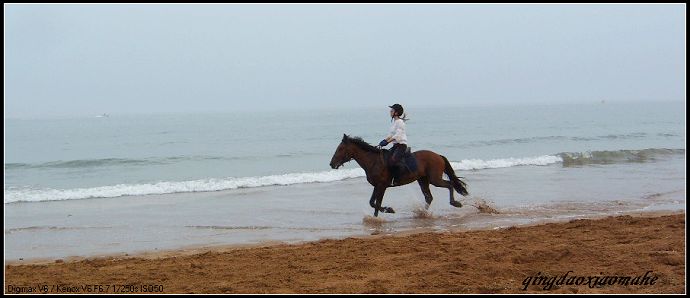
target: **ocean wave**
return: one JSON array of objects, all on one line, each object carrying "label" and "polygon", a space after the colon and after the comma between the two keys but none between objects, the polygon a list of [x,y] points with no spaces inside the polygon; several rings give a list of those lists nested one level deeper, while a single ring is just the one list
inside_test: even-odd
[{"label": "ocean wave", "polygon": [[150,166],[171,164],[190,161],[207,161],[230,160],[252,160],[276,158],[290,158],[295,156],[316,155],[316,153],[310,152],[303,152],[294,152],[282,153],[270,156],[214,156],[204,155],[182,156],[157,157],[137,159],[117,158],[89,159],[61,161],[63,160],[38,163],[8,163],[4,164],[5,170],[40,169],[76,169],[106,167],[131,166]]},{"label": "ocean wave", "polygon": [[594,140],[597,138],[566,137],[568,136],[542,136],[538,137],[514,138],[497,139],[471,142],[462,144],[453,144],[442,147],[455,148],[468,148],[490,146],[502,145],[511,144],[522,144],[540,142],[549,142],[554,141],[573,140],[577,141],[590,140]]},{"label": "ocean wave", "polygon": [[647,136],[647,134],[642,132],[635,132],[637,133],[623,134],[611,134],[603,136],[599,136],[598,138],[603,139],[625,139],[642,138]]},{"label": "ocean wave", "polygon": [[[88,188],[64,189],[29,189],[13,188],[5,189],[5,196],[4,203],[52,201],[95,198],[107,198],[127,196],[195,192],[205,192],[227,190],[242,188],[251,188],[267,186],[330,182],[366,176],[364,170],[359,168],[335,170],[318,172],[294,173],[267,176],[196,180],[188,181],[168,181],[145,184],[125,184]],[[556,156],[542,156],[530,158],[514,158],[489,160],[471,159],[458,162],[451,162],[452,166],[458,170],[497,168],[525,165],[545,165],[560,162],[560,158]]]},{"label": "ocean wave", "polygon": [[134,165],[137,166],[145,166],[169,163],[181,159],[181,157],[168,157],[166,158],[155,158],[137,159],[115,158],[93,159],[75,160],[61,161],[63,160],[38,163],[10,163],[4,164],[5,169],[48,169],[71,168],[88,168],[97,167],[120,166]]},{"label": "ocean wave", "polygon": [[483,169],[504,168],[518,166],[524,166],[528,165],[543,166],[556,163],[563,161],[559,156],[547,155],[542,156],[521,158],[511,158],[487,160],[477,159],[472,159],[462,160],[459,162],[451,162],[452,167],[457,170],[476,170]]},{"label": "ocean wave", "polygon": [[63,189],[5,189],[5,196],[4,203],[52,201],[95,198],[107,198],[127,196],[195,192],[206,192],[277,185],[286,185],[310,183],[330,182],[365,176],[364,170],[360,168],[341,170],[334,170],[322,172],[292,173],[280,175],[215,179],[209,179],[186,181],[167,181],[144,184],[122,184],[89,188]]},{"label": "ocean wave", "polygon": [[198,155],[196,156],[178,156],[151,158],[134,159],[120,158],[87,159],[79,160],[71,160],[65,161],[61,160],[39,163],[10,163],[4,164],[5,170],[26,169],[76,169],[89,168],[106,167],[129,166],[143,166],[160,165],[191,161],[236,159],[240,159],[243,157],[230,157],[214,156]]},{"label": "ocean wave", "polygon": [[[5,196],[4,203],[49,201],[129,196],[195,192],[206,192],[268,186],[281,186],[297,184],[333,182],[354,178],[365,177],[365,171],[360,168],[336,170],[251,177],[236,177],[183,181],[167,181],[143,184],[124,184],[87,188],[65,189],[32,189],[12,187],[6,188],[4,192]],[[474,170],[504,168],[520,166],[545,166],[559,163],[566,167],[593,164],[603,164],[652,161],[671,155],[685,155],[685,149],[672,149],[655,148],[639,150],[593,151],[583,152],[564,152],[553,155],[545,155],[532,157],[492,159],[488,160],[478,159],[467,159],[459,161],[451,161],[451,166],[456,170]]]},{"label": "ocean wave", "polygon": [[[573,141],[580,142],[585,141],[608,140],[618,140],[635,139],[649,137],[649,134],[642,132],[632,132],[634,133],[620,134],[614,134],[594,136],[566,136],[560,135],[540,136],[517,138],[506,138],[472,142],[463,144],[457,144],[445,146],[451,148],[467,148],[513,144],[523,144],[547,142],[552,142]],[[662,134],[658,134],[655,136],[670,137],[674,137],[678,135],[667,133]]]},{"label": "ocean wave", "polygon": [[105,226],[107,227],[70,227],[48,226],[30,226],[28,227],[11,228],[5,230],[5,234],[11,234],[19,232],[23,232],[27,231],[31,232],[36,231],[65,231],[72,230],[95,229],[111,229],[114,227]]},{"label": "ocean wave", "polygon": [[594,164],[607,164],[622,163],[639,162],[637,163],[652,161],[673,155],[685,155],[685,149],[649,148],[651,149],[633,150],[596,151],[580,152],[565,152],[557,154],[561,158],[564,167]]}]

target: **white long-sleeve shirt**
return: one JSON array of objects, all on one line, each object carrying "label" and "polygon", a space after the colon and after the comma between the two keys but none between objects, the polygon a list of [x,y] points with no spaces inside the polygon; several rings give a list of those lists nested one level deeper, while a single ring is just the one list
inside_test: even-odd
[{"label": "white long-sleeve shirt", "polygon": [[407,144],[407,139],[405,127],[405,122],[401,119],[395,119],[391,127],[390,132],[387,138],[391,138],[394,139],[390,142],[393,144],[399,143],[400,144]]}]

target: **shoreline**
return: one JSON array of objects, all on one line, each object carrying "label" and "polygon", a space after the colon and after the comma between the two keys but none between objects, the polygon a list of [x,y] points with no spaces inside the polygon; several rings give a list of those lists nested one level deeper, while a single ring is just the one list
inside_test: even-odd
[{"label": "shoreline", "polygon": [[[205,245],[188,245],[175,248],[148,250],[126,253],[108,253],[47,258],[23,258],[19,260],[13,259],[4,261],[4,265],[39,265],[55,263],[56,261],[63,262],[74,262],[97,259],[130,259],[134,258],[151,259],[193,255],[209,251],[224,252],[236,250],[280,246],[306,245],[310,243],[333,240],[334,241],[348,239],[379,239],[385,237],[406,237],[424,233],[458,233],[478,231],[493,231],[514,228],[526,228],[548,224],[564,223],[574,220],[597,220],[612,217],[624,216],[639,217],[656,217],[686,214],[684,211],[662,210],[658,211],[631,211],[623,212],[613,215],[599,215],[575,219],[549,219],[543,218],[536,221],[523,224],[516,224],[509,227],[493,227],[489,226],[476,228],[470,228],[454,227],[447,230],[436,230],[431,227],[422,227],[397,231],[381,231],[377,230],[368,234],[350,235],[342,237],[326,237],[315,240],[296,240],[292,241],[266,240],[254,243],[227,244]],[[363,219],[365,225],[374,228],[385,221],[377,222],[383,218],[367,217]]]},{"label": "shoreline", "polygon": [[[546,223],[487,230],[427,232],[411,231],[286,244],[278,242],[243,245],[227,245],[147,252],[125,256],[116,256],[60,259],[52,262],[36,260],[5,262],[5,292],[10,285],[43,284],[63,284],[74,286],[89,284],[162,284],[164,293],[526,293],[684,293],[685,212],[639,212],[624,215]],[[533,285],[522,291],[522,284],[528,276],[563,274],[597,276],[609,274],[627,275],[644,274],[649,270],[658,277],[658,286],[608,286],[591,288],[584,286],[562,286],[548,291]]]}]

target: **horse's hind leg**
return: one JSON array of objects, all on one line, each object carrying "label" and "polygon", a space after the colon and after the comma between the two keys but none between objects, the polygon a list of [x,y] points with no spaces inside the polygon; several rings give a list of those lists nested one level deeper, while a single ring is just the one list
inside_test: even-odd
[{"label": "horse's hind leg", "polygon": [[428,209],[433,199],[429,186],[429,181],[427,177],[422,177],[418,179],[418,182],[423,193],[425,198],[426,204],[425,208]]},{"label": "horse's hind leg", "polygon": [[450,181],[443,180],[441,177],[437,177],[439,178],[431,179],[430,181],[434,186],[449,189],[450,197],[450,205],[454,206],[455,207],[462,207],[462,204],[454,199],[454,189]]}]

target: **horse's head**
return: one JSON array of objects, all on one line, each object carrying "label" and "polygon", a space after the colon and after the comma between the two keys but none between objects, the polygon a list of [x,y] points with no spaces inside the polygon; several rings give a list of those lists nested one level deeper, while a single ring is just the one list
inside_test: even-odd
[{"label": "horse's head", "polygon": [[353,157],[349,144],[349,137],[344,134],[341,142],[338,146],[330,162],[331,168],[336,169],[343,165],[345,163],[350,161]]}]

